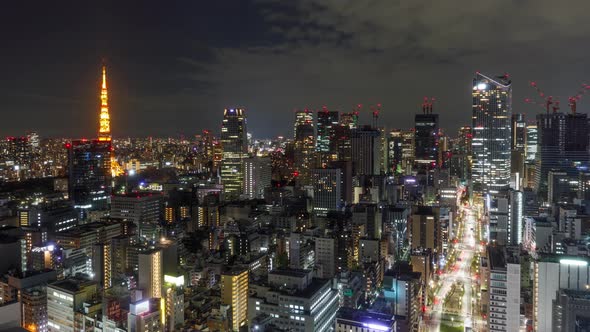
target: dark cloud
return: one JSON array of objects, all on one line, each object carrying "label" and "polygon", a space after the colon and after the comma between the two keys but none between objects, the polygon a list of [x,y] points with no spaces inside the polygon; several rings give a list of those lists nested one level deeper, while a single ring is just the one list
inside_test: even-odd
[{"label": "dark cloud", "polygon": [[109,60],[114,135],[144,135],[193,134],[204,128],[218,129],[223,108],[233,106],[247,107],[251,131],[257,136],[291,135],[294,108],[326,106],[346,112],[357,104],[384,104],[381,123],[388,126],[409,127],[424,95],[436,97],[443,124],[451,130],[470,121],[470,80],[475,70],[493,74],[511,72],[514,83],[514,111],[535,112],[519,101],[534,93],[527,86],[528,80],[537,80],[548,93],[565,97],[575,92],[582,81],[590,82],[587,65],[590,1],[510,0],[481,1],[453,0],[436,1],[416,0],[302,0],[296,1],[264,0],[162,3],[147,0],[142,2],[103,2],[91,5],[57,4],[12,8],[0,15],[0,35],[5,42],[0,58],[5,67],[4,80],[0,81],[0,96],[4,101],[1,112],[7,125],[1,127],[3,134],[17,134],[24,129],[39,129],[42,134],[54,136],[92,135],[96,127],[98,67],[103,56]]}]

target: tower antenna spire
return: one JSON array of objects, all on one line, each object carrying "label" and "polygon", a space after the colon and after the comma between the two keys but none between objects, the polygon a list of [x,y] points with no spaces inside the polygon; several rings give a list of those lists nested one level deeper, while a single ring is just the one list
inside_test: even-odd
[{"label": "tower antenna spire", "polygon": [[102,72],[102,81],[100,95],[101,105],[100,109],[99,122],[99,140],[104,141],[111,141],[110,118],[108,103],[108,92],[107,88],[106,67],[103,61]]}]

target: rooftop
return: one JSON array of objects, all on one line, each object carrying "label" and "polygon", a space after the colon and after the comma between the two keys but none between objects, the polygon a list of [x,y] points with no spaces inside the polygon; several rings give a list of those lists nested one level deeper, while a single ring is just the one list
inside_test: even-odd
[{"label": "rooftop", "polygon": [[49,287],[58,288],[64,291],[75,293],[79,291],[84,287],[96,284],[95,282],[86,279],[70,278],[72,279],[67,279],[55,282],[49,285]]},{"label": "rooftop", "polygon": [[506,269],[506,256],[504,247],[500,246],[488,246],[488,251],[490,270]]},{"label": "rooftop", "polygon": [[303,278],[304,277],[308,275],[311,271],[310,270],[300,269],[279,269],[269,272],[269,275],[270,274],[286,276]]}]

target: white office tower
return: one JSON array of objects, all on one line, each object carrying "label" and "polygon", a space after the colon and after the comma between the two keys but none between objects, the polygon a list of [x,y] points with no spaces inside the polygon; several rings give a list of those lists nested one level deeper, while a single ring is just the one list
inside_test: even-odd
[{"label": "white office tower", "polygon": [[243,179],[243,194],[246,199],[264,199],[264,189],[271,186],[271,162],[270,157],[252,157],[243,159],[244,178]]},{"label": "white office tower", "polygon": [[487,312],[489,331],[519,331],[520,325],[520,287],[521,269],[518,252],[507,252],[505,248],[501,246],[489,246],[488,251],[489,274],[488,279],[488,299]]},{"label": "white office tower", "polygon": [[273,270],[268,277],[268,284],[257,284],[251,283],[249,286],[251,295],[248,300],[248,320],[252,322],[262,315],[266,315],[272,318],[271,323],[279,328],[297,332],[329,331],[333,329],[335,317],[339,307],[338,291],[332,288],[332,280],[312,278],[314,272],[310,270]]},{"label": "white office tower", "polygon": [[586,257],[581,257],[549,254],[540,256],[534,264],[533,307],[533,325],[534,331],[541,332],[552,332],[553,320],[553,307],[559,290],[587,290],[587,287],[590,283],[590,270],[589,266],[590,258]]}]

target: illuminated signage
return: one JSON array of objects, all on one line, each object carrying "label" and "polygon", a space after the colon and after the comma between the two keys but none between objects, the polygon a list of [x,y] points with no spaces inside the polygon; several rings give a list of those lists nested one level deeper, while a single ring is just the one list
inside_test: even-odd
[{"label": "illuminated signage", "polygon": [[371,323],[363,323],[363,326],[370,328],[368,329],[373,329],[381,331],[387,331],[391,330],[387,327],[382,325]]},{"label": "illuminated signage", "polygon": [[41,247],[35,247],[30,250],[33,252],[44,252],[48,251],[52,252],[55,248],[54,245],[47,245],[49,246]]},{"label": "illuminated signage", "polygon": [[130,310],[132,314],[136,315],[140,315],[150,310],[149,305],[149,300],[146,300],[133,304],[130,305]]},{"label": "illuminated signage", "polygon": [[164,276],[164,281],[167,283],[173,284],[177,286],[183,286],[184,284],[184,275],[178,276],[178,277],[167,275]]}]

